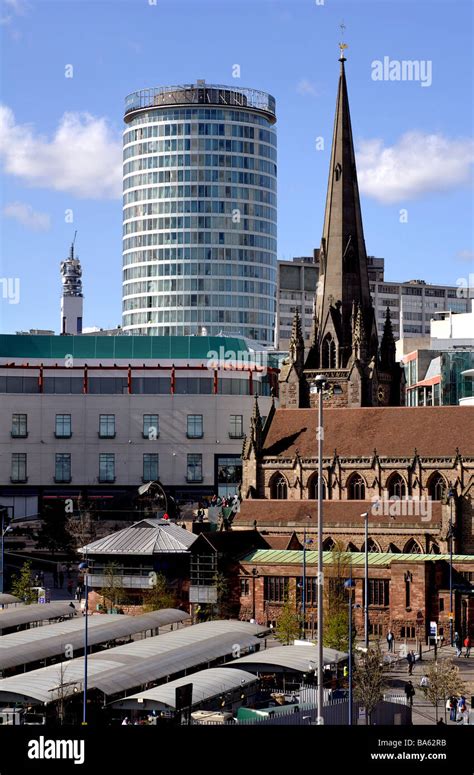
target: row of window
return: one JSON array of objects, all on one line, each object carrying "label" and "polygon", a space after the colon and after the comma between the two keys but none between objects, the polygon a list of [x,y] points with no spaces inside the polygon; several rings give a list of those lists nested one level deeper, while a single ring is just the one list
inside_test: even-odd
[{"label": "row of window", "polygon": [[[124,296],[136,293],[166,293],[173,292],[181,293],[193,291],[211,291],[225,293],[252,294],[274,296],[274,284],[255,280],[244,280],[200,278],[178,278],[158,280],[146,280],[131,282],[124,280],[123,287]],[[184,306],[182,300],[179,306]]]},{"label": "row of window", "polygon": [[220,215],[186,215],[184,216],[167,216],[128,221],[123,225],[123,234],[126,235],[151,231],[177,229],[218,229],[237,230],[262,233],[277,236],[276,223],[264,220],[251,219],[239,216],[239,220],[233,220],[232,216]]},{"label": "row of window", "polygon": [[[272,603],[285,603],[289,597],[289,591],[290,577],[264,576],[264,601]],[[368,601],[369,605],[384,607],[388,607],[390,603],[390,583],[388,579],[369,579],[368,588]],[[308,608],[317,606],[318,586],[318,577],[307,577],[305,587],[305,601]],[[302,602],[303,578],[296,578],[296,602]],[[248,595],[250,590],[248,578],[241,578],[241,595]],[[329,579],[330,584],[335,588],[339,579]]]},{"label": "row of window", "polygon": [[[84,394],[84,377],[59,376],[57,377],[43,377],[43,394]],[[174,381],[174,394],[203,395],[212,395],[215,391],[213,377],[176,377]],[[171,395],[171,376],[164,377],[132,377],[131,388],[132,394],[162,395]],[[128,382],[126,377],[89,377],[87,384],[87,394],[128,394]],[[38,377],[10,376],[0,376],[0,393],[29,394],[36,394],[40,393]],[[219,378],[217,384],[217,395],[250,395],[250,384],[248,379],[228,378]],[[253,377],[254,392],[262,396],[269,396],[271,392],[271,384],[268,377],[259,378]]]},{"label": "row of window", "polygon": [[[167,168],[189,168],[238,169],[253,170],[259,173],[266,173],[277,176],[277,165],[273,162],[259,157],[249,156],[241,156],[221,154],[204,154],[194,153],[187,154],[171,153],[166,155],[142,157],[135,160],[126,162],[123,166],[124,179],[129,174],[145,170]],[[193,180],[192,176],[189,180]]]},{"label": "row of window", "polygon": [[155,137],[192,136],[192,135],[226,137],[240,137],[252,140],[256,139],[276,146],[276,133],[262,129],[256,129],[251,126],[242,126],[234,124],[188,122],[190,123],[180,123],[174,124],[170,123],[134,129],[125,132],[123,140],[124,146],[144,139]]},{"label": "row of window", "polygon": [[[348,477],[346,484],[347,496],[349,500],[366,500],[366,484],[364,479],[360,474],[354,473]],[[447,482],[441,474],[434,472],[429,479],[427,487],[430,499],[438,501],[444,499],[447,492]],[[271,478],[269,483],[271,499],[288,500],[288,481],[282,473],[276,472]],[[407,498],[407,489],[406,482],[400,474],[394,472],[388,479],[386,487],[389,497]],[[318,498],[318,473],[311,475],[308,484],[308,499],[312,500]],[[322,498],[326,499],[326,486],[323,481]]]},{"label": "row of window", "polygon": [[[163,324],[180,322],[193,323],[201,323],[207,327],[209,336],[218,335],[220,330],[215,327],[209,330],[209,326],[213,323],[231,324],[238,327],[239,335],[258,340],[267,341],[272,335],[268,333],[273,331],[274,319],[270,313],[253,313],[235,310],[211,309],[204,306],[197,308],[186,308],[186,315],[181,316],[183,309],[171,309],[140,311],[124,313],[122,319],[123,327],[141,324]],[[159,335],[166,335],[163,329],[157,329]]]},{"label": "row of window", "polygon": [[[153,440],[159,437],[159,414],[143,414],[142,438]],[[114,414],[100,414],[99,419],[99,427],[98,434],[101,439],[116,437],[116,420]],[[186,434],[189,439],[203,438],[204,432],[203,415],[193,414],[187,416]],[[72,414],[57,414],[55,424],[55,438],[70,438],[72,434]],[[12,424],[11,437],[16,438],[26,438],[28,434],[27,414],[15,412],[12,416]],[[244,433],[243,422],[243,415],[230,415],[228,432],[230,438],[243,438]]]},{"label": "row of window", "polygon": [[[123,321],[123,326],[128,326],[134,335],[175,337],[180,336],[199,335],[200,331],[200,326],[187,324],[183,325],[173,325],[165,324],[153,325],[147,321],[147,313],[131,313],[131,315],[125,315]],[[274,329],[256,328],[252,326],[240,325],[239,335],[261,342],[265,342],[269,343],[273,341]],[[208,332],[208,336],[222,336],[223,331],[221,325],[212,325],[206,322],[205,324]],[[233,331],[228,334],[232,336],[235,332]],[[138,316],[139,320],[134,319]]]},{"label": "row of window", "polygon": [[124,208],[123,215],[124,221],[133,218],[152,215],[195,214],[216,214],[234,216],[237,209],[241,216],[248,216],[276,221],[277,213],[276,208],[256,203],[216,200],[181,199],[173,201],[155,201],[137,205],[137,204]]},{"label": "row of window", "polygon": [[[55,461],[54,478],[56,483],[70,483],[72,480],[71,453],[55,453]],[[115,453],[100,453],[98,479],[102,483],[113,483],[116,477],[115,470]],[[11,482],[18,483],[27,483],[27,453],[13,453],[11,459]],[[143,458],[143,482],[156,481],[159,477],[159,455],[155,453],[144,453]],[[203,481],[202,468],[202,454],[191,453],[187,455],[187,472],[186,477],[188,482],[199,482]]]},{"label": "row of window", "polygon": [[[244,251],[239,248],[167,248],[137,251],[133,253],[125,253],[123,257],[124,279],[139,277],[169,277],[194,276],[198,278],[207,277],[244,277],[270,281],[276,283],[275,259],[273,254],[258,250]],[[132,264],[145,264],[133,268]]]},{"label": "row of window", "polygon": [[149,186],[165,183],[219,183],[252,186],[268,189],[276,194],[276,175],[271,176],[255,172],[240,171],[217,167],[211,168],[200,168],[187,167],[176,169],[165,169],[157,172],[139,173],[124,178],[124,191],[134,188]]},{"label": "row of window", "polygon": [[276,148],[247,140],[236,140],[220,138],[183,136],[178,138],[173,138],[136,143],[127,147],[123,153],[123,160],[149,154],[188,151],[200,152],[205,151],[258,155],[267,157],[276,160]]},{"label": "row of window", "polygon": [[[162,322],[180,322],[175,314],[168,314],[176,311],[168,308],[175,307],[179,309],[192,311],[192,308],[203,307],[210,311],[205,320],[212,320],[216,322],[232,322],[231,316],[237,314],[230,311],[229,307],[242,311],[239,315],[239,322],[250,324],[261,322],[270,325],[273,321],[273,315],[255,311],[255,307],[273,312],[275,308],[275,300],[273,295],[265,297],[258,296],[256,288],[251,295],[212,294],[200,293],[193,294],[178,292],[174,295],[167,294],[155,295],[144,294],[123,299],[123,311],[138,309],[152,309],[163,308]],[[129,287],[124,286],[124,297],[130,293]],[[189,318],[189,312],[182,317],[183,322]],[[209,310],[210,306],[215,309]]]},{"label": "row of window", "polygon": [[[213,107],[205,108],[192,107],[186,108],[175,108],[170,107],[164,108],[151,109],[142,112],[133,118],[130,124],[133,127],[138,127],[142,124],[156,124],[156,122],[188,121],[192,120],[215,121],[227,121],[245,124],[250,124],[262,126],[268,128],[270,125],[267,119],[260,115],[252,112],[234,109]],[[129,105],[130,110],[135,106]],[[144,127],[142,131],[147,131]],[[135,130],[139,132],[140,128]],[[141,136],[137,135],[137,139]]]},{"label": "row of window", "polygon": [[276,240],[271,237],[265,237],[252,233],[230,232],[192,231],[177,232],[173,231],[142,234],[123,239],[123,251],[149,246],[168,245],[176,244],[187,245],[229,245],[255,247],[276,252]]},{"label": "row of window", "polygon": [[170,200],[174,199],[199,200],[210,198],[217,200],[231,199],[265,203],[277,207],[277,194],[264,189],[250,187],[246,185],[237,186],[223,185],[211,185],[201,184],[199,185],[162,185],[152,188],[141,188],[126,192],[123,196],[123,206],[133,203],[150,200],[154,202],[161,199]]}]

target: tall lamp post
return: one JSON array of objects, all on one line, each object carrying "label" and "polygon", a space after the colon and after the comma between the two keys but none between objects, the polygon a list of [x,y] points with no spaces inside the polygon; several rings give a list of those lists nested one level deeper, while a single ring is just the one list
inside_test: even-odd
[{"label": "tall lamp post", "polygon": [[84,669],[83,716],[82,725],[87,725],[87,694],[88,684],[87,686],[88,678],[88,591],[88,572],[89,568],[87,560],[79,564],[79,569],[84,571],[85,597],[84,616],[85,614],[84,641]]},{"label": "tall lamp post", "polygon": [[0,525],[1,547],[0,558],[0,593],[4,593],[4,579],[5,575],[4,570],[5,567],[4,562],[4,537],[7,532],[11,529],[10,525],[5,523],[5,514],[8,515],[8,509],[12,508],[12,520],[13,518],[13,506],[6,506],[0,505],[1,522]]},{"label": "tall lamp post", "polygon": [[[307,600],[306,593],[306,546],[314,541],[307,538],[307,529],[305,524],[304,530],[303,545],[303,567],[302,590],[302,639],[306,641],[306,604]],[[311,515],[308,515],[308,519],[311,519]]]},{"label": "tall lamp post", "polygon": [[448,534],[450,545],[449,544],[450,553],[449,576],[450,607],[450,617],[449,621],[450,633],[450,645],[453,646],[454,617],[453,602],[453,539],[454,535],[453,524],[453,511],[454,491],[451,487],[448,494],[450,502],[450,517]]},{"label": "tall lamp post", "polygon": [[318,375],[315,379],[310,388],[311,393],[316,393],[318,397],[318,423],[316,432],[318,445],[318,498],[317,515],[318,519],[317,530],[318,574],[317,597],[317,703],[319,720],[323,718],[323,680],[324,676],[323,643],[324,620],[323,613],[323,512],[322,493],[323,445],[323,391],[327,384],[327,378],[323,375]]},{"label": "tall lamp post", "polygon": [[366,649],[368,649],[369,641],[369,600],[368,577],[368,517],[369,515],[367,511],[359,515],[365,519],[365,562],[364,585],[364,644]]},{"label": "tall lamp post", "polygon": [[256,590],[255,586],[256,578],[258,574],[258,570],[254,567],[252,570],[252,579],[253,583],[252,596],[252,617],[254,623],[256,620]]},{"label": "tall lamp post", "polygon": [[348,652],[349,658],[348,673],[349,697],[348,725],[352,725],[353,695],[353,684],[352,661],[352,611],[353,607],[352,598],[352,590],[355,586],[355,583],[352,577],[352,565],[351,563],[350,578],[345,581],[345,586],[348,590],[349,596],[349,619],[348,642]]}]

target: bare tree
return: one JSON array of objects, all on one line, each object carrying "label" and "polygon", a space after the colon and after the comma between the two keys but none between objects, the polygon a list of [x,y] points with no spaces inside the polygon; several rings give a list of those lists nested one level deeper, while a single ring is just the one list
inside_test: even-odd
[{"label": "bare tree", "polygon": [[74,550],[84,546],[93,541],[97,536],[97,520],[93,506],[88,499],[81,495],[78,500],[77,512],[67,517],[66,522],[66,530],[70,537]]},{"label": "bare tree", "polygon": [[444,714],[446,719],[446,703],[449,697],[462,695],[465,690],[465,686],[460,676],[458,667],[453,663],[452,659],[446,658],[436,662],[432,662],[427,673],[428,680],[428,684],[426,688],[426,696],[429,701],[435,708],[435,721],[438,721],[438,708],[440,701],[444,706]]},{"label": "bare tree", "polygon": [[362,654],[355,669],[354,684],[354,697],[362,703],[366,713],[366,723],[370,725],[372,714],[378,704],[383,698],[383,691],[385,687],[385,681],[383,669],[383,658],[378,644],[374,647],[372,647]]}]

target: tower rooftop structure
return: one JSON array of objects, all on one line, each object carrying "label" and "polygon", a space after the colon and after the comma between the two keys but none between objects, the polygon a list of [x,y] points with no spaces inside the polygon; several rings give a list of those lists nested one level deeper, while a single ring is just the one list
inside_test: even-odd
[{"label": "tower rooftop structure", "polygon": [[60,263],[61,280],[62,284],[61,307],[61,321],[60,330],[61,334],[82,334],[83,306],[82,270],[79,258],[75,256],[74,249],[77,231],[71,244],[69,256],[65,260]]}]

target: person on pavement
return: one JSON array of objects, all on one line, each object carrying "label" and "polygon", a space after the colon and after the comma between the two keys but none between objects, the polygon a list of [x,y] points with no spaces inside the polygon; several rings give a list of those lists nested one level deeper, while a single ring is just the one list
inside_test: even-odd
[{"label": "person on pavement", "polygon": [[413,698],[415,694],[415,689],[411,681],[408,681],[405,685],[404,689],[407,699],[408,702],[411,708],[413,705]]},{"label": "person on pavement", "polygon": [[460,657],[462,654],[462,643],[461,638],[458,632],[455,632],[454,637],[454,646],[456,649],[456,657]]},{"label": "person on pavement", "polygon": [[389,652],[393,652],[394,640],[394,636],[391,630],[389,628],[386,638]]},{"label": "person on pavement", "polygon": [[466,650],[465,655],[464,653],[465,658],[469,658],[470,654],[471,646],[471,639],[469,635],[467,635],[464,641],[464,646]]}]

